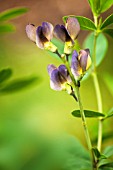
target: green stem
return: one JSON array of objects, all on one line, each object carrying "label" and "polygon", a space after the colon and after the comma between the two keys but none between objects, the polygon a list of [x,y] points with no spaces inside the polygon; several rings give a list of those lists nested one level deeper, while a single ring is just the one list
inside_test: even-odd
[{"label": "green stem", "polygon": [[97,74],[95,73],[92,74],[93,78],[96,91],[97,100],[98,106],[98,111],[101,112],[102,112],[102,99],[100,91],[99,82],[98,81]]},{"label": "green stem", "polygon": [[79,89],[79,87],[76,87],[76,90],[79,104],[80,110],[80,112],[81,116],[84,129],[85,135],[87,141],[88,149],[91,150],[92,148],[91,141],[89,135],[88,129],[87,126],[84,112],[81,100]]},{"label": "green stem", "polygon": [[[94,39],[94,43],[93,56],[94,66],[94,70],[93,75],[92,73],[95,88],[97,100],[98,107],[98,111],[102,113],[102,99],[101,95],[100,88],[96,72],[96,44],[98,35],[96,31],[95,30]],[[101,151],[102,139],[102,120],[103,119],[99,118],[98,134],[98,138],[97,145],[98,150]],[[98,18],[99,17],[95,16],[94,17],[95,26],[98,27]]]},{"label": "green stem", "polygon": [[102,138],[102,119],[99,119],[99,123],[98,130],[99,128],[98,133],[98,138],[97,147],[100,152],[101,152]]},{"label": "green stem", "polygon": [[94,20],[96,28],[98,25],[98,16],[94,15]]},{"label": "green stem", "polygon": [[94,37],[94,43],[93,56],[94,69],[94,72],[96,72],[96,46],[97,38],[97,34],[95,32]]},{"label": "green stem", "polygon": [[[98,35],[96,30],[94,33],[94,43],[93,56],[94,70],[96,73],[96,44]],[[94,20],[96,28],[98,25],[98,17],[96,16],[94,16]]]},{"label": "green stem", "polygon": [[96,166],[94,154],[92,148],[92,146],[89,134],[87,125],[85,116],[82,103],[80,95],[79,88],[80,87],[76,86],[76,89],[78,100],[80,111],[81,116],[82,120],[82,122],[83,126],[86,139],[88,147],[89,150],[91,155],[93,167],[93,170],[97,169],[96,168]]},{"label": "green stem", "polygon": [[[98,79],[96,73],[95,72],[92,74],[95,88],[97,98],[98,110],[101,114],[102,112],[102,99],[99,85]],[[100,117],[99,121],[98,134],[98,138],[97,147],[99,151],[101,151],[102,139],[102,120]]]}]

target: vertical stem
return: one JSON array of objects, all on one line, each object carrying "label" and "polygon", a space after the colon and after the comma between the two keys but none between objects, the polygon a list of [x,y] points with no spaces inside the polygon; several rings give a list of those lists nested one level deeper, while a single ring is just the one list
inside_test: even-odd
[{"label": "vertical stem", "polygon": [[96,72],[96,48],[97,36],[95,32],[94,35],[94,43],[93,56],[94,69],[94,72]]},{"label": "vertical stem", "polygon": [[88,149],[91,150],[92,148],[91,142],[90,139],[88,130],[85,117],[83,108],[80,95],[79,88],[80,87],[76,87],[77,95],[80,109],[80,112],[81,116],[84,129],[85,135],[87,141]]},{"label": "vertical stem", "polygon": [[[96,44],[98,35],[96,31],[95,30],[94,39],[94,47],[93,51],[94,50],[93,54],[94,68],[94,73],[92,74],[95,88],[97,100],[98,107],[98,111],[102,113],[102,99],[100,89],[98,80],[96,72]],[[101,151],[102,139],[102,120],[103,119],[99,118],[98,134],[98,138],[97,145],[98,150]],[[94,17],[95,26],[98,27],[98,18],[99,17],[95,16]]]},{"label": "vertical stem", "polygon": [[98,18],[95,14],[94,16],[94,20],[96,28],[98,25]]},{"label": "vertical stem", "polygon": [[[98,79],[96,73],[94,73],[92,74],[95,88],[96,92],[97,99],[98,109],[99,112],[102,113],[102,99],[99,85]],[[99,121],[98,134],[98,138],[97,147],[99,151],[101,151],[102,137],[102,120],[100,117]]]},{"label": "vertical stem", "polygon": [[97,147],[100,152],[101,152],[102,138],[102,119],[99,119],[99,125],[98,130],[99,128],[98,133],[98,138]]},{"label": "vertical stem", "polygon": [[96,73],[94,73],[92,74],[93,78],[96,91],[97,100],[98,106],[98,111],[101,112],[102,112],[102,99],[101,95],[100,90],[98,79]]},{"label": "vertical stem", "polygon": [[76,86],[76,90],[79,104],[80,112],[82,120],[82,122],[83,126],[86,139],[89,151],[90,151],[91,156],[92,160],[93,170],[95,170],[96,166],[94,155],[92,150],[92,146],[89,134],[87,125],[85,116],[82,103],[80,95],[79,88],[80,87]]}]

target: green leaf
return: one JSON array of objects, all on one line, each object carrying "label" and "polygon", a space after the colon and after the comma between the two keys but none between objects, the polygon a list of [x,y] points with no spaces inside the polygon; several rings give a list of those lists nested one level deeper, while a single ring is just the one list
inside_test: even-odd
[{"label": "green leaf", "polygon": [[[104,117],[106,116],[102,113],[88,110],[84,110],[85,117],[91,118]],[[80,110],[74,110],[72,113],[73,116],[76,117],[81,117]]]},{"label": "green leaf", "polygon": [[109,9],[113,4],[113,0],[88,0],[90,6],[92,10],[93,14],[97,16],[102,13]]},{"label": "green leaf", "polygon": [[10,32],[14,32],[15,30],[15,26],[11,24],[7,24],[9,23],[5,24],[7,23],[3,24],[0,24],[0,34]]},{"label": "green leaf", "polygon": [[1,83],[10,78],[12,74],[12,70],[9,68],[5,69],[0,70],[0,83]]},{"label": "green leaf", "polygon": [[[100,159],[99,166],[99,170],[102,168],[102,170],[105,169],[105,170],[109,170],[110,169],[108,168],[113,168],[113,162],[109,162],[111,161],[108,159],[105,160],[105,159],[101,160]],[[103,154],[104,154],[106,158],[108,158],[112,156],[113,156],[113,146],[107,146],[104,151]],[[111,169],[111,170],[112,170],[113,169]]]},{"label": "green leaf", "polygon": [[103,153],[102,155],[96,147],[93,147],[92,149],[97,159],[98,160],[107,159],[107,158]]},{"label": "green leaf", "polygon": [[88,18],[81,16],[77,16],[71,15],[69,16],[64,16],[63,18],[63,22],[64,20],[65,24],[68,17],[73,17],[77,18],[78,21],[82,30],[92,30],[92,31],[96,30],[96,28],[94,22]]},{"label": "green leaf", "polygon": [[101,13],[107,11],[113,4],[113,0],[101,0]]},{"label": "green leaf", "polygon": [[108,162],[110,163],[106,163],[100,166],[99,169],[102,168],[102,170],[112,170],[113,168],[113,162]]},{"label": "green leaf", "polygon": [[41,80],[37,77],[33,77],[29,78],[21,79],[13,80],[6,85],[4,86],[6,87],[1,87],[0,89],[0,93],[11,93],[16,91],[21,90],[24,88],[28,87],[28,86],[33,84],[34,83],[38,80],[38,81]]},{"label": "green leaf", "polygon": [[113,108],[111,108],[108,112],[106,116],[106,118],[112,117],[113,115]]},{"label": "green leaf", "polygon": [[107,27],[112,24],[113,24],[113,14],[110,14],[112,15],[108,16],[102,24],[100,29],[103,29]]},{"label": "green leaf", "polygon": [[18,8],[15,8],[9,9],[1,13],[0,14],[0,21],[4,21],[8,20],[13,19],[27,12],[28,12],[28,8],[22,7]]},{"label": "green leaf", "polygon": [[[108,42],[105,36],[101,33],[97,38],[96,51],[96,64],[97,66],[101,63],[105,56],[108,48]],[[90,50],[90,54],[93,61],[93,53],[94,39],[94,33],[92,33],[88,35],[84,42],[84,48],[89,48]]]},{"label": "green leaf", "polygon": [[[111,165],[112,161],[111,163],[110,161],[106,159],[107,160],[104,159],[100,161],[99,162],[98,164],[99,170],[113,170],[111,169],[113,168],[109,167],[109,162]],[[107,167],[107,165],[108,165],[108,166]]]},{"label": "green leaf", "polygon": [[108,73],[105,73],[103,77],[103,79],[111,94],[113,95],[113,76]]},{"label": "green leaf", "polygon": [[78,51],[78,53],[81,49],[81,47],[77,39],[76,38],[75,43],[73,49],[74,50]]},{"label": "green leaf", "polygon": [[64,49],[64,43],[61,41],[55,38],[53,38],[52,41],[53,44],[57,47],[59,52],[62,54]]},{"label": "green leaf", "polygon": [[104,29],[103,32],[107,34],[112,38],[113,38],[113,29]]},{"label": "green leaf", "polygon": [[98,16],[100,13],[100,0],[88,0],[90,6],[94,15]]},{"label": "green leaf", "polygon": [[107,146],[104,151],[103,153],[106,157],[110,158],[109,157],[113,156],[113,146]]},{"label": "green leaf", "polygon": [[[62,41],[58,40],[55,38],[54,39],[53,37],[52,42],[58,49],[58,52],[61,54],[65,53],[63,52],[64,50],[64,43]],[[75,44],[73,48],[73,50],[76,49],[78,51],[81,49],[80,46],[79,42],[77,41],[79,40],[75,40]],[[58,59],[59,58],[60,59],[57,54],[47,51],[49,55],[54,57]],[[70,55],[69,58],[70,60]]]},{"label": "green leaf", "polygon": [[85,81],[86,80],[90,77],[92,73],[92,69],[90,68],[89,68],[83,77],[81,81]]},{"label": "green leaf", "polygon": [[[58,41],[55,37],[54,39],[53,37],[52,42],[58,49],[58,52],[61,54],[63,54],[64,47],[64,43],[59,40]],[[51,56],[55,58],[60,59],[58,55],[49,51],[46,52]]]},{"label": "green leaf", "polygon": [[101,154],[100,153],[96,147],[93,147],[92,149],[96,157],[96,158],[100,158]]}]

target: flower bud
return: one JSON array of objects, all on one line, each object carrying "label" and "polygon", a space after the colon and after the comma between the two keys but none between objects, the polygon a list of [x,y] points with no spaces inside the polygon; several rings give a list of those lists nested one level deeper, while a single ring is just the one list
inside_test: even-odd
[{"label": "flower bud", "polygon": [[71,69],[72,73],[74,76],[76,80],[81,80],[86,71],[88,70],[91,65],[91,59],[89,53],[89,49],[84,49],[86,50],[80,50],[79,55],[78,54],[75,50],[72,55]]},{"label": "flower bud", "polygon": [[58,38],[65,43],[64,48],[64,53],[67,54],[71,54],[73,49],[73,47],[75,42],[74,42],[78,35],[80,30],[80,26],[78,20],[76,19],[77,18],[69,17],[66,22],[66,26],[62,25],[56,25],[54,29],[54,35]]}]

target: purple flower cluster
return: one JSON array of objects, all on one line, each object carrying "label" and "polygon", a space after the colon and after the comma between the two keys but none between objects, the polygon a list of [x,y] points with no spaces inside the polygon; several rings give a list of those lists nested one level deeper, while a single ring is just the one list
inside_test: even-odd
[{"label": "purple flower cluster", "polygon": [[32,24],[28,24],[26,27],[26,32],[29,39],[36,43],[37,46],[41,49],[46,49],[52,52],[54,52],[58,49],[57,48],[52,42],[51,44],[51,40],[53,37],[53,29],[54,29],[52,24],[47,22],[43,22],[42,25],[43,26],[35,27],[36,26]]},{"label": "purple flower cluster", "polygon": [[[57,91],[64,90],[66,89],[66,84],[67,84],[71,85],[72,81],[68,71],[65,65],[61,65],[57,68],[53,65],[49,65],[48,67],[48,71],[50,78],[50,85],[53,90],[59,90]],[[79,55],[76,50],[73,51],[71,65],[71,71],[76,81],[81,79],[89,67],[90,67],[91,63],[91,59],[89,55],[89,50],[87,49],[83,50],[82,49],[79,53]]]},{"label": "purple flower cluster", "polygon": [[56,52],[57,48],[51,41],[53,37],[53,34],[58,38],[65,43],[64,49],[64,53],[67,54],[68,54],[72,53],[72,49],[74,44],[74,41],[77,37],[80,30],[80,26],[76,18],[73,18],[69,17],[66,22],[66,25],[56,25],[54,28],[53,25],[51,23],[45,22],[42,23],[42,26],[34,27],[36,26],[32,24],[28,24],[26,27],[26,32],[29,39],[36,43],[37,46],[42,49],[46,49],[52,52]]},{"label": "purple flower cluster", "polygon": [[[26,31],[28,38],[34,42],[40,49],[45,49],[50,51],[54,53],[58,53],[58,49],[57,48],[51,41],[53,37],[53,35],[57,38],[64,42],[64,54],[62,55],[70,55],[72,52],[72,59],[70,65],[68,69],[65,65],[60,65],[58,68],[53,65],[52,64],[48,66],[48,71],[50,78],[50,85],[53,90],[61,91],[62,90],[66,90],[69,92],[68,93],[72,94],[72,85],[73,81],[72,76],[75,80],[75,82],[80,81],[85,73],[91,65],[91,62],[90,53],[88,49],[82,50],[80,50],[78,54],[76,50],[73,51],[73,47],[75,43],[75,39],[76,39],[80,31],[80,27],[79,23],[77,19],[72,17],[69,17],[66,22],[65,26],[63,25],[56,25],[54,28],[53,25],[51,23],[45,22],[42,23],[42,26],[35,27],[33,24],[28,24],[26,27]],[[70,68],[70,72],[69,70]]]}]

